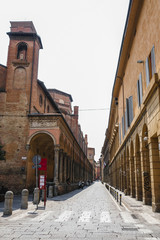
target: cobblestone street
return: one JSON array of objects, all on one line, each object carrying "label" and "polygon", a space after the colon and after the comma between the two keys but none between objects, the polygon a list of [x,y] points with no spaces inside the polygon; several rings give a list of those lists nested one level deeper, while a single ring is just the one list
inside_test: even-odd
[{"label": "cobblestone street", "polygon": [[[0,223],[0,239],[7,239],[11,240],[16,239],[45,239],[43,240],[52,239],[58,240],[93,239],[103,240],[112,239],[124,239],[128,240],[139,239],[151,240],[160,239],[158,237],[160,233],[160,213],[154,214],[150,211],[150,207],[145,207],[145,213],[143,212],[143,208],[140,203],[128,197],[126,197],[125,205],[119,206],[117,202],[113,198],[105,187],[101,182],[96,182],[91,185],[92,186],[86,187],[82,190],[76,190],[70,193],[60,196],[55,197],[52,199],[48,199],[46,209],[44,210],[42,201],[37,211],[35,206],[30,201],[28,210],[23,210],[17,209],[16,203],[14,203],[15,209],[10,217],[3,217],[3,207],[1,202],[0,208],[1,212]],[[137,206],[133,204],[137,202]]]}]

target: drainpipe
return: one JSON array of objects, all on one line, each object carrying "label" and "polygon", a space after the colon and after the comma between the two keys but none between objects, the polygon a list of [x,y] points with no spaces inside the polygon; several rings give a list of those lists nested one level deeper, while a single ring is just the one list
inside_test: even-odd
[{"label": "drainpipe", "polygon": [[124,87],[123,80],[120,76],[116,76],[117,79],[118,77],[121,81],[122,88],[123,102],[123,109],[124,123],[124,133],[126,131],[126,127],[125,118],[125,111],[124,104],[125,106],[124,99]]}]

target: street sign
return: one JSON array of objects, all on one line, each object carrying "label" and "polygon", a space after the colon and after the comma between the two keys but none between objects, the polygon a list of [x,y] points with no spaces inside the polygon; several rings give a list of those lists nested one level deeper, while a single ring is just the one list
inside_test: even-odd
[{"label": "street sign", "polygon": [[[35,169],[36,167],[36,165],[33,165],[32,168]],[[41,165],[37,165],[37,168],[41,168]]]},{"label": "street sign", "polygon": [[39,155],[35,155],[32,160],[35,165],[40,163],[41,161],[41,156]]},{"label": "street sign", "polygon": [[45,189],[46,185],[46,176],[44,175],[40,175],[39,182],[39,188],[41,189]]},{"label": "street sign", "polygon": [[47,159],[46,158],[42,158],[40,164],[41,164],[41,168],[39,170],[43,171],[47,171]]}]

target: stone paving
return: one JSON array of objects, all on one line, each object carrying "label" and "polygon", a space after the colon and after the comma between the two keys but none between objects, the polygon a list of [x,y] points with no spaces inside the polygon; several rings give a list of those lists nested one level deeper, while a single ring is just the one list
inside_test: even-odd
[{"label": "stone paving", "polygon": [[43,206],[43,202],[40,203],[38,210],[36,210],[36,206],[32,204],[31,198],[30,200],[28,210],[23,210],[19,209],[20,203],[20,198],[17,196],[14,202],[13,213],[10,217],[3,217],[3,203],[0,203],[0,239],[7,239],[11,240],[22,239],[33,239],[35,240],[40,239],[49,240],[47,239],[64,240],[79,240],[83,239],[90,240],[106,240],[110,239],[114,240],[135,240],[133,239],[142,240],[160,240],[160,213],[152,213],[150,206],[143,206],[141,202],[135,200],[127,196],[122,195],[122,206],[119,205],[101,182],[95,182],[90,186],[83,189],[84,190],[79,189],[64,195],[51,198],[53,199],[48,199],[45,210]]}]

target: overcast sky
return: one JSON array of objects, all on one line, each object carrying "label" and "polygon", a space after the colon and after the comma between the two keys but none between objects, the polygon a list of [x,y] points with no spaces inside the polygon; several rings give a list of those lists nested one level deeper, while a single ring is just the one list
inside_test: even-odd
[{"label": "overcast sky", "polygon": [[88,133],[88,139],[89,147],[94,147],[96,152],[95,161],[99,159],[104,141],[106,128],[108,123],[109,111],[113,84],[115,76],[123,33],[129,4],[129,0],[42,0],[29,0],[25,1],[19,0],[10,1],[6,0],[1,3],[0,26],[0,63],[6,66],[9,39],[5,32],[10,32],[10,21],[33,21],[38,34],[41,38],[43,46],[43,50],[40,50],[38,78],[43,81],[46,87],[58,89],[72,95],[73,101],[72,106],[79,106],[79,122],[84,135]]}]

